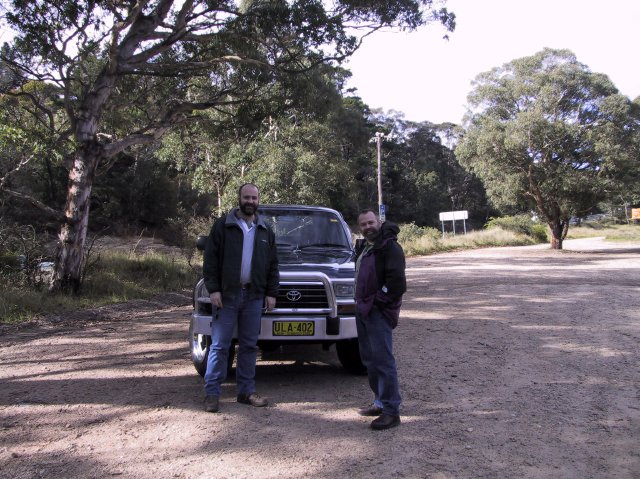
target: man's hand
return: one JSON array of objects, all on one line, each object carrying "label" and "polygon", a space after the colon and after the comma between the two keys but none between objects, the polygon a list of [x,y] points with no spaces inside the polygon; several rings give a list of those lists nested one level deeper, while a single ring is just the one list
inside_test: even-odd
[{"label": "man's hand", "polygon": [[221,293],[219,292],[215,292],[210,294],[210,296],[211,304],[217,308],[221,309],[224,307],[223,306],[221,298]]},{"label": "man's hand", "polygon": [[264,304],[267,311],[270,311],[274,309],[275,307],[276,302],[276,298],[274,297],[269,296],[265,296],[265,300]]}]

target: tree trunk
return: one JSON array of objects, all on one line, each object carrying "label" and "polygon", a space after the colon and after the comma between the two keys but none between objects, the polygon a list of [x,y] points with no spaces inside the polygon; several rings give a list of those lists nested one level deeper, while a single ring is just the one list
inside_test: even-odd
[{"label": "tree trunk", "polygon": [[563,222],[559,221],[555,221],[548,224],[551,235],[551,244],[550,242],[551,249],[561,250],[563,246],[564,232],[564,226]]},{"label": "tree trunk", "polygon": [[85,258],[84,246],[86,238],[92,185],[101,150],[99,145],[93,141],[79,148],[69,175],[69,182],[63,222],[59,236],[54,271],[49,288],[51,292],[60,291],[78,293],[81,287]]}]

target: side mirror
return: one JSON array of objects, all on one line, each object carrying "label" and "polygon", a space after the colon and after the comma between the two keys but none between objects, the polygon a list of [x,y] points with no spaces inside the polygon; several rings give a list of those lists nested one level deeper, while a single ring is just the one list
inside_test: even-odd
[{"label": "side mirror", "polygon": [[365,238],[360,238],[355,240],[355,250],[358,251],[362,248],[363,245],[366,240]]},{"label": "side mirror", "polygon": [[196,246],[198,250],[203,251],[205,250],[205,248],[208,236],[198,236],[197,240],[196,241]]}]

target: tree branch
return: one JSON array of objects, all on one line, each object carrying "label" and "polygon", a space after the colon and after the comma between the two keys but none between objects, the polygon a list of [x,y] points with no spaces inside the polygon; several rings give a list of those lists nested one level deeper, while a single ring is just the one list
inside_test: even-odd
[{"label": "tree branch", "polygon": [[44,213],[53,220],[60,222],[64,221],[65,215],[60,211],[50,207],[33,197],[7,188],[1,188],[0,192],[8,196],[15,198],[32,205]]}]

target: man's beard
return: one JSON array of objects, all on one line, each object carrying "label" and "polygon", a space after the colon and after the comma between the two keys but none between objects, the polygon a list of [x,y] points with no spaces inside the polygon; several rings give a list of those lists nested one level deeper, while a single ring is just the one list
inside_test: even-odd
[{"label": "man's beard", "polygon": [[244,203],[239,206],[242,213],[248,216],[249,216],[253,215],[256,211],[257,207],[253,204],[248,203]]},{"label": "man's beard", "polygon": [[372,240],[376,239],[379,234],[380,230],[368,229],[367,231],[363,232],[363,236],[369,241],[374,241]]}]

